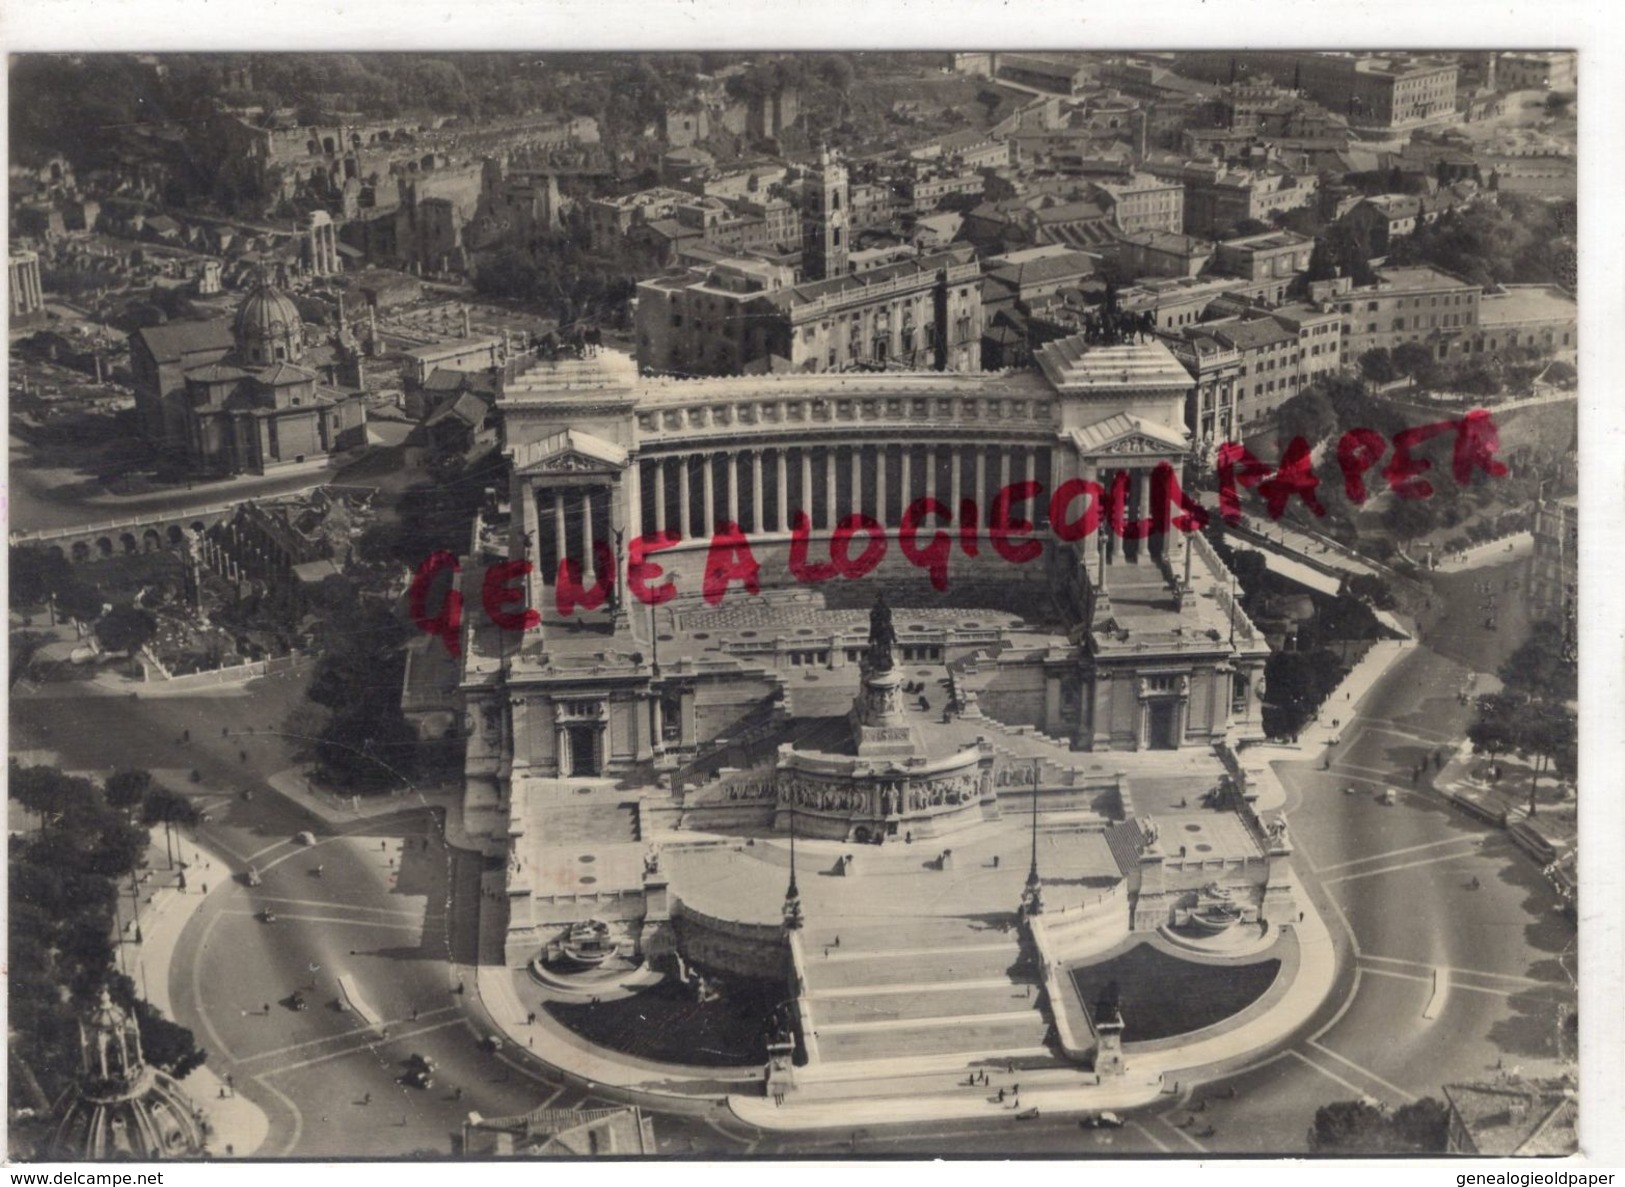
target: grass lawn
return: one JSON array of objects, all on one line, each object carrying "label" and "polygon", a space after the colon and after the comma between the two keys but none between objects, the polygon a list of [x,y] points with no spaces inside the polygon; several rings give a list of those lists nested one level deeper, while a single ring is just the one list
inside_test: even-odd
[{"label": "grass lawn", "polygon": [[696,1001],[694,989],[670,978],[634,997],[594,1004],[547,1002],[544,1008],[558,1021],[591,1042],[622,1053],[657,1061],[707,1067],[725,1067],[762,1064],[767,1058],[766,1023],[774,1007],[788,996],[788,987],[781,982],[730,977],[724,981],[724,997],[704,1004]]},{"label": "grass lawn", "polygon": [[1069,970],[1082,1002],[1091,1011],[1108,983],[1115,980],[1119,985],[1125,1042],[1148,1041],[1196,1031],[1235,1015],[1263,995],[1274,981],[1282,962],[1273,958],[1240,965],[1201,964],[1172,956],[1148,944],[1141,944],[1106,961]]}]

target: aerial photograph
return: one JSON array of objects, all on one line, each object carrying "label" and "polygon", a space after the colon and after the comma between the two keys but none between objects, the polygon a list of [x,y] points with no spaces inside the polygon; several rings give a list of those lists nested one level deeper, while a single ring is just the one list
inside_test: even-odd
[{"label": "aerial photograph", "polygon": [[1108,1158],[1563,1156],[1582,1148],[1579,934],[1578,67],[1573,50],[1241,49],[13,53],[9,60],[7,1160],[18,1163],[191,1160]]}]

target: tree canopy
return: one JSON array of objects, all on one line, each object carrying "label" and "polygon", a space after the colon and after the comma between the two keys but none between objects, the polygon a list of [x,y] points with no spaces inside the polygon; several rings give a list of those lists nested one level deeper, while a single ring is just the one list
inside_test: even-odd
[{"label": "tree canopy", "polygon": [[1444,1153],[1448,1139],[1448,1106],[1434,1098],[1423,1098],[1391,1111],[1363,1100],[1336,1102],[1318,1109],[1309,1136],[1310,1149],[1318,1153],[1359,1154]]},{"label": "tree canopy", "polygon": [[123,651],[134,652],[147,643],[156,631],[157,619],[151,612],[135,606],[116,606],[96,623],[95,633],[102,646],[110,651]]},{"label": "tree canopy", "polygon": [[[12,1053],[26,1064],[48,1096],[55,1099],[79,1073],[78,1022],[105,985],[117,1002],[135,1009],[148,1062],[181,1077],[204,1060],[189,1030],[162,1018],[150,1005],[137,1001],[133,984],[115,970],[115,929],[118,882],[144,863],[148,835],[128,823],[124,809],[92,782],[45,766],[22,767],[13,760],[9,767],[8,793],[42,818],[40,830],[10,836],[8,871],[10,918],[8,965]],[[122,772],[108,781],[121,795],[141,785],[145,772]]]},{"label": "tree canopy", "polygon": [[1566,702],[1578,696],[1577,660],[1567,643],[1563,628],[1554,622],[1544,621],[1532,625],[1528,638],[1502,663],[1498,675],[1508,689],[1522,691],[1530,696]]}]

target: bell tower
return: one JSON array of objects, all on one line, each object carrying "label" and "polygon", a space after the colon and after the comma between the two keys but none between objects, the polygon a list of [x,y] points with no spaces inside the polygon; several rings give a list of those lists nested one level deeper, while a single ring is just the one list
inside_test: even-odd
[{"label": "bell tower", "polygon": [[828,279],[847,275],[850,248],[848,214],[849,187],[847,168],[838,157],[826,147],[820,150],[819,165],[808,172],[804,192],[802,277],[809,281]]}]

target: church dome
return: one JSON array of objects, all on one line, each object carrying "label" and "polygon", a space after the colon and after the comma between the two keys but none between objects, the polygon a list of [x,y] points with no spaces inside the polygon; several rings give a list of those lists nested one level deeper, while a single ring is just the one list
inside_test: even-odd
[{"label": "church dome", "polygon": [[80,1031],[84,1067],[80,1082],[59,1102],[50,1147],[51,1158],[74,1161],[116,1159],[147,1161],[203,1156],[207,1136],[202,1114],[174,1078],[144,1062],[136,1020],[113,1001],[104,987],[98,1004],[82,1021]]},{"label": "church dome", "polygon": [[262,366],[281,361],[294,361],[302,356],[303,326],[297,307],[289,297],[268,285],[262,284],[252,292],[239,309],[235,325],[236,344],[243,360],[250,365]]}]

